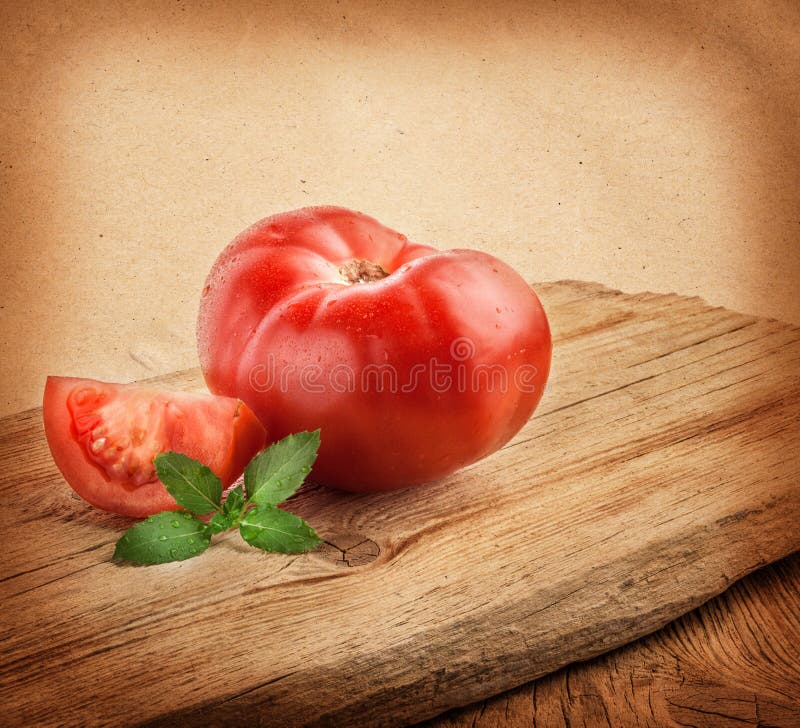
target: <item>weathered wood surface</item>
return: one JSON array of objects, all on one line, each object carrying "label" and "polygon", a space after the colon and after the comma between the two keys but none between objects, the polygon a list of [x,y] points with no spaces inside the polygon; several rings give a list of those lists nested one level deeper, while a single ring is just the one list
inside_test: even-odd
[{"label": "weathered wood surface", "polygon": [[[197,560],[148,568],[115,565],[108,561],[126,521],[88,508],[69,494],[48,455],[37,410],[0,421],[0,505],[3,560],[0,677],[0,718],[3,725],[108,723],[227,724],[236,721],[267,725],[411,722],[506,690],[572,662],[595,656],[655,630],[719,593],[750,571],[800,548],[800,447],[800,330],[707,306],[697,299],[649,294],[624,295],[593,284],[563,282],[538,286],[555,332],[555,351],[552,381],[536,415],[503,451],[424,491],[355,497],[310,486],[294,499],[291,509],[312,521],[333,545],[299,558],[261,554],[229,537]],[[171,376],[171,382],[190,388],[201,386],[196,371]]]},{"label": "weathered wood surface", "polygon": [[425,728],[545,728],[637,726],[659,728],[701,727],[706,728],[755,727],[796,728],[800,725],[800,553],[754,572],[714,599],[652,635],[593,660],[566,667],[557,672],[503,694],[464,708],[456,709],[425,723]]}]

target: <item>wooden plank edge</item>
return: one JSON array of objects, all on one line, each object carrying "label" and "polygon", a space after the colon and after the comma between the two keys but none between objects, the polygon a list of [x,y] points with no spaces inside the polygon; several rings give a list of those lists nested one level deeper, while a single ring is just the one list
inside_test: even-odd
[{"label": "wooden plank edge", "polygon": [[[546,599],[545,609],[522,601],[499,609],[485,609],[457,622],[464,639],[456,643],[439,637],[432,628],[389,653],[373,655],[354,664],[296,671],[219,701],[177,710],[142,724],[150,727],[227,725],[254,721],[263,726],[294,724],[321,726],[358,725],[363,727],[414,723],[519,686],[575,662],[584,662],[655,632],[712,599],[754,571],[800,549],[800,537],[790,526],[800,518],[800,504],[786,500],[701,527],[681,540],[653,541],[645,547],[662,562],[683,567],[674,575],[670,567],[658,571],[644,589],[636,589],[637,584],[622,583],[629,592],[606,592],[603,599],[617,605],[616,614],[601,622],[575,628],[571,636],[574,646],[567,660],[559,644],[565,634],[552,626],[569,617],[572,597],[579,610],[579,592],[591,585],[584,583],[560,583]],[[756,560],[718,565],[711,580],[707,562],[727,550],[724,545],[749,537]],[[696,554],[695,568],[687,569],[685,560],[700,536],[706,545],[703,554]],[[617,580],[611,575],[604,579],[603,570],[620,570],[619,562],[598,567],[597,585],[611,585]],[[623,562],[632,574],[643,556],[638,552]],[[397,666],[408,666],[405,676],[425,675],[415,680],[396,675]],[[357,682],[365,672],[376,677],[371,685]],[[660,606],[641,612],[636,605],[650,601]],[[676,598],[675,577],[680,576],[683,597]],[[434,663],[429,655],[444,654],[444,663]],[[476,648],[484,658],[480,665],[474,662]],[[502,627],[487,632],[486,624],[498,624]],[[776,530],[783,535],[783,540],[775,540]],[[647,591],[656,588],[658,599]],[[313,678],[312,694],[307,684]]]}]

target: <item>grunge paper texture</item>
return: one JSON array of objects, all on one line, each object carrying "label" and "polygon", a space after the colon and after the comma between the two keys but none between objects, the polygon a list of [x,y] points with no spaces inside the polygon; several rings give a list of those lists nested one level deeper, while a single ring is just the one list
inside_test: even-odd
[{"label": "grunge paper texture", "polygon": [[574,279],[597,281],[630,292],[647,290],[693,294],[738,311],[800,322],[800,151],[800,6],[795,2],[502,2],[494,3],[362,2],[10,2],[0,6],[2,109],[0,113],[0,342],[0,415],[38,405],[47,373],[128,381],[197,365],[193,328],[205,274],[219,251],[242,228],[271,213],[311,204],[339,204],[367,212],[417,241],[448,247],[476,247],[502,257],[531,281]]}]

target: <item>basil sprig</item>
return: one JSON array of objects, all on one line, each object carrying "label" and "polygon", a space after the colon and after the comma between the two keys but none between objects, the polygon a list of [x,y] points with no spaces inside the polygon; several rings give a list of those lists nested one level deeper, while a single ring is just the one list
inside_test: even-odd
[{"label": "basil sprig", "polygon": [[[267,551],[285,553],[298,553],[311,550],[322,542],[312,527],[302,519],[277,507],[300,488],[315,461],[320,442],[320,430],[293,434],[273,444],[255,456],[244,470],[244,484],[233,488],[222,502],[222,482],[206,465],[181,453],[167,452],[159,454],[154,461],[158,477],[183,511],[165,511],[154,515],[128,529],[117,542],[113,558],[141,564],[157,564],[188,559],[198,555],[210,547],[212,535],[238,527],[241,536],[251,546]],[[211,514],[208,522],[198,518]]]}]

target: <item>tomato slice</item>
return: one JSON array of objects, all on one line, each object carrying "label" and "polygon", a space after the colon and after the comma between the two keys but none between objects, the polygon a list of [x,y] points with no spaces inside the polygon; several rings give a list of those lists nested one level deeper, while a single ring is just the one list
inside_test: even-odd
[{"label": "tomato slice", "polygon": [[219,476],[226,488],[240,476],[248,462],[265,444],[266,432],[252,411],[243,402],[230,397],[163,390],[142,385],[106,383],[94,380],[51,376],[47,379],[43,404],[44,427],[51,453],[62,475],[77,494],[96,507],[127,516],[141,517],[179,508],[157,477],[153,460],[161,451],[177,451],[200,460]]}]

